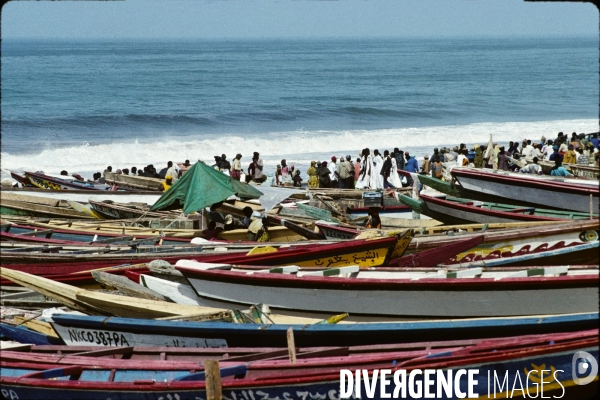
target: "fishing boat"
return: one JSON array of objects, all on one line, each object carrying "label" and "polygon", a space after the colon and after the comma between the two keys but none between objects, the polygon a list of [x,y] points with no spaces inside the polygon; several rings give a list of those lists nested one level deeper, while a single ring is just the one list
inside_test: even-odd
[{"label": "fishing boat", "polygon": [[89,203],[93,209],[95,211],[104,217],[110,219],[128,219],[151,218],[162,219],[171,217],[174,218],[180,215],[182,213],[164,212],[156,212],[150,211],[148,206],[137,204],[117,204],[110,200],[106,200],[101,202],[89,200]]},{"label": "fishing boat", "polygon": [[[346,346],[418,342],[426,340],[454,340],[487,338],[526,334],[540,334],[554,332],[571,332],[584,329],[592,329],[598,327],[598,312],[557,315],[539,315],[524,317],[488,317],[472,319],[448,319],[400,321],[377,323],[350,323],[297,325],[281,323],[273,324],[235,324],[223,322],[167,321],[132,318],[90,316],[66,314],[53,314],[51,324],[58,335],[68,346],[127,347],[169,346],[174,347],[271,347],[287,345],[286,332],[292,327],[296,346]],[[126,339],[110,344],[97,339],[101,331],[106,337]],[[215,342],[203,342],[199,339],[209,340]]]},{"label": "fishing boat", "polygon": [[32,184],[27,176],[19,174],[15,172],[11,171],[10,173],[11,177],[23,186],[23,187],[28,186],[32,186]]},{"label": "fishing boat", "polygon": [[[561,259],[547,252],[597,242],[600,225],[597,219],[560,222],[540,222],[473,225],[459,225],[440,228],[430,228],[431,234],[416,235],[406,252],[408,254],[438,247],[444,243],[462,239],[472,236],[483,234],[484,238],[483,243],[456,255],[443,262],[444,266],[459,264],[467,265],[470,261],[478,261],[482,267],[491,261],[511,263],[510,257],[533,255],[546,252],[544,261],[540,258],[535,262],[543,262],[549,265],[562,265],[576,263],[566,255]],[[598,254],[594,252],[592,244],[591,248],[578,248],[574,255],[582,256],[577,263],[597,265],[599,261]],[[505,229],[487,230],[494,225],[504,227]],[[520,265],[543,265],[541,264],[516,264]]]},{"label": "fishing boat", "polygon": [[533,207],[521,207],[495,203],[472,201],[449,197],[444,199],[421,194],[417,200],[405,195],[400,195],[398,199],[416,212],[448,224],[487,223],[495,223],[529,221],[559,221],[567,219],[590,219],[589,213],[541,209]]},{"label": "fishing boat", "polygon": [[162,195],[156,191],[128,190],[105,190],[101,191],[88,189],[60,191],[52,191],[45,189],[41,189],[37,187],[27,187],[23,188],[2,188],[1,192],[3,196],[7,194],[14,196],[18,196],[37,197],[47,199],[51,199],[55,201],[67,200],[74,201],[81,203],[86,203],[91,199],[97,201],[111,200],[118,203],[128,203],[132,202],[146,204],[151,206]]},{"label": "fishing boat", "polygon": [[[232,321],[236,319],[235,314],[232,310],[207,307],[177,304],[172,302],[145,299],[102,292],[91,291],[41,277],[0,267],[0,277],[8,279],[21,286],[28,288],[73,310],[82,312],[91,315],[116,316],[139,318],[160,318],[173,319],[180,318],[198,321]],[[320,319],[274,314],[269,314],[269,319],[275,323],[283,323],[310,324],[324,321]]]},{"label": "fishing boat", "polygon": [[[94,278],[91,271],[107,271],[116,275],[125,275],[128,270],[136,271],[139,273],[149,273],[148,263],[143,263],[141,264],[123,265],[86,271],[74,272],[68,272],[64,273],[63,270],[59,270],[47,269],[50,271],[43,271],[34,275],[39,277],[74,286],[78,288],[93,289],[98,289],[102,287]],[[16,285],[15,283],[8,279],[2,278],[0,282],[2,286],[8,287]],[[29,272],[38,272],[34,270]]]},{"label": "fishing boat", "polygon": [[135,316],[152,318],[185,315],[197,315],[204,314],[211,318],[223,318],[229,311],[199,307],[185,306],[167,302],[142,299],[106,293],[98,293],[41,277],[0,267],[0,276],[42,294],[75,310],[94,315],[114,315],[131,317]]},{"label": "fishing boat", "polygon": [[[351,273],[353,277],[388,278],[398,279],[407,278],[422,278],[429,276],[422,271],[428,272],[430,276],[432,267],[446,260],[452,255],[481,243],[483,237],[479,236],[447,244],[443,246],[415,254],[406,255],[393,260],[385,267],[380,267],[365,269],[359,269],[356,265],[351,272],[343,272],[345,268],[329,269],[321,267],[308,267],[302,268],[295,266],[288,266],[266,269],[261,266],[232,266],[228,264],[218,264],[224,267],[229,267],[233,270],[256,273],[293,273],[300,277],[306,273],[315,274],[319,273],[326,277],[341,273]],[[213,299],[200,297],[193,290],[181,273],[175,270],[173,265],[162,263],[155,266],[149,264],[148,268],[156,275],[174,281],[172,282],[143,274],[146,272],[139,269],[126,269],[125,274],[136,283],[140,283],[146,287],[178,303],[185,304],[194,304],[215,307],[235,307],[236,305],[223,302],[218,302]],[[199,263],[187,260],[180,260],[175,265],[182,266],[188,265],[195,266],[201,265]],[[213,267],[215,265],[203,263],[209,267]],[[321,315],[322,319],[327,317]],[[419,272],[414,271],[419,268]]]},{"label": "fishing boat", "polygon": [[87,182],[79,181],[72,177],[61,175],[55,176],[39,173],[29,172],[25,172],[25,175],[33,185],[42,189],[57,190],[73,189],[82,190],[92,190],[94,191],[110,189],[110,186],[104,184],[100,185]]},{"label": "fishing boat", "polygon": [[[2,361],[3,374],[0,381],[3,391],[20,400],[53,398],[58,392],[64,400],[99,399],[202,399],[212,397],[232,399],[270,398],[301,399],[350,397],[356,389],[375,399],[392,397],[396,383],[390,383],[397,370],[414,378],[410,380],[419,387],[437,385],[440,392],[454,389],[464,395],[470,391],[470,397],[490,395],[490,379],[497,378],[513,382],[519,381],[523,393],[550,396],[568,393],[571,399],[575,392],[578,398],[593,398],[597,391],[597,384],[579,386],[573,380],[575,366],[572,362],[574,353],[583,352],[598,358],[598,329],[581,332],[466,342],[431,343],[423,348],[383,351],[354,355],[340,356],[340,349],[326,349],[307,354],[298,360],[289,357],[277,360],[267,360],[263,354],[254,355],[257,360],[250,362],[251,357],[225,358],[217,363],[206,359],[202,365],[197,361],[143,360],[116,359],[99,355],[68,355],[54,358],[51,354],[32,354],[8,351]],[[441,383],[427,382],[422,370],[437,370],[445,376],[454,377],[455,385],[444,388]],[[342,370],[364,370],[364,376],[355,386],[341,380]],[[391,379],[386,388],[377,377],[380,368],[388,368]],[[468,380],[466,370],[476,370],[474,379]],[[497,394],[508,396],[509,389],[502,387]],[[545,391],[536,381],[545,379]],[[498,388],[494,385],[494,397]],[[421,398],[415,394],[409,398]]]},{"label": "fishing boat", "polygon": [[21,200],[11,199],[10,197],[3,194],[0,198],[0,213],[3,215],[14,215],[40,217],[42,217],[76,219],[97,219],[97,218],[77,210],[69,205],[65,206],[61,206],[55,201],[55,205],[46,204],[34,202],[28,202]]},{"label": "fishing boat", "polygon": [[4,322],[0,323],[0,333],[6,337],[16,342],[40,345],[59,345],[63,344],[63,341],[57,337],[44,334],[28,329],[22,326],[12,326]]},{"label": "fishing boat", "polygon": [[[235,309],[239,304],[220,299],[210,298],[199,296],[193,289],[187,280],[176,270],[171,274],[164,272],[160,274],[153,270],[151,276],[146,272],[135,269],[131,269],[124,271],[127,277],[177,303],[220,308],[230,308]],[[464,270],[457,268],[453,269],[447,268],[440,270],[416,267],[392,268],[381,268],[362,270],[355,272],[345,272],[346,276],[350,274],[355,278],[382,279],[405,279],[416,280],[446,277],[459,273]],[[476,272],[485,278],[500,279],[504,277],[521,275],[522,276],[539,271],[540,267],[530,267],[516,268],[512,267],[502,268],[496,267],[492,268],[478,268]],[[314,318],[327,318],[328,314],[324,313],[279,309],[275,306],[270,306],[270,309],[286,314],[306,316]],[[283,267],[278,270],[273,268],[274,273],[293,273],[300,277],[307,274],[312,276],[321,271],[312,268],[293,270],[294,267]],[[575,266],[568,266],[567,274],[576,275],[597,274],[597,267]],[[382,316],[374,317],[352,314],[344,321],[382,321]],[[232,266],[230,270],[247,273],[266,273],[267,270],[254,270],[240,266],[236,267]]]},{"label": "fishing boat", "polygon": [[460,184],[462,188],[470,192],[483,193],[492,196],[499,202],[511,204],[515,201],[532,205],[573,211],[593,213],[599,209],[599,192],[597,182],[591,181],[591,184],[586,184],[580,181],[565,179],[551,179],[552,177],[525,176],[526,174],[518,174],[501,171],[491,171],[480,169],[457,167],[452,169],[451,174]]},{"label": "fishing boat", "polygon": [[[102,222],[91,224],[87,224],[77,221],[52,220],[48,221],[37,221],[9,216],[2,216],[5,223],[14,222],[46,229],[58,229],[97,234],[104,232],[122,235],[143,236],[161,236],[172,238],[192,239],[196,237],[204,238],[204,234],[201,229],[174,228],[168,225],[176,225],[179,221],[188,222],[184,219],[161,219],[166,222],[167,227],[157,227],[133,226],[131,220],[103,220]],[[269,228],[269,234],[271,242],[291,242],[304,240],[304,237],[292,231],[288,228],[284,226],[274,226]],[[247,229],[233,229],[235,230],[221,231],[218,235],[218,239],[229,241],[247,241]],[[140,218],[137,222],[142,223],[152,222],[153,220]]]},{"label": "fishing boat", "polygon": [[567,164],[568,169],[574,176],[584,178],[598,180],[600,176],[600,168],[597,166],[591,165],[571,164]]},{"label": "fishing boat", "polygon": [[121,188],[131,188],[140,190],[144,190],[161,192],[163,191],[162,180],[157,178],[146,177],[131,175],[118,174],[104,170],[104,177],[107,182],[118,186]]},{"label": "fishing boat", "polygon": [[569,246],[557,246],[557,248],[547,248],[543,247],[530,251],[526,254],[521,254],[517,251],[512,251],[508,250],[503,252],[496,249],[486,254],[476,255],[469,261],[463,257],[461,261],[453,263],[450,261],[443,263],[443,267],[460,268],[467,268],[487,266],[488,267],[511,266],[552,266],[563,265],[570,263],[594,265],[598,265],[600,258],[599,254],[600,244],[597,240],[593,242]]},{"label": "fishing boat", "polygon": [[236,264],[273,266],[292,264],[298,266],[321,266],[327,268],[333,268],[354,265],[364,268],[387,264],[391,260],[402,257],[412,238],[412,230],[406,230],[399,233],[395,233],[390,236],[368,239],[358,239],[349,241],[318,245],[314,246],[308,245],[286,248],[281,248],[274,251],[242,255],[221,255],[202,257],[202,261],[208,263],[214,262]]},{"label": "fishing boat", "polygon": [[[572,164],[561,164],[565,169],[576,177],[587,179],[593,179],[597,180],[600,175],[600,168],[596,166],[592,165]],[[550,175],[552,167],[556,164],[552,161],[539,161],[538,163],[542,168],[542,172],[547,175]]]},{"label": "fishing boat", "polygon": [[158,245],[180,245],[189,244],[191,240],[184,238],[180,238],[164,237],[159,234],[153,235],[126,235],[100,231],[96,232],[82,231],[75,229],[63,229],[58,225],[51,229],[43,229],[37,226],[26,225],[15,223],[8,223],[0,225],[0,234],[1,240],[7,242],[44,243],[60,245],[78,245],[82,244],[97,245],[116,244],[139,240],[147,241],[154,238],[153,244]]},{"label": "fishing boat", "polygon": [[[271,266],[276,265],[294,264],[300,266],[318,266],[335,267],[353,265],[368,267],[383,265],[389,261],[401,257],[412,239],[412,230],[406,230],[390,236],[339,242],[329,244],[311,243],[283,248],[267,247],[259,248],[253,252],[226,252],[206,254],[201,251],[185,254],[185,258],[201,260],[205,262],[225,262],[234,264],[263,265]],[[151,261],[157,257],[147,253],[101,254],[96,253],[88,254],[46,254],[42,255],[34,254],[28,255],[24,253],[17,255],[3,250],[2,257],[4,264],[44,263],[45,264],[77,262],[73,267],[73,273],[79,268],[92,269],[133,262],[139,263]],[[173,263],[182,258],[182,253],[178,251],[173,253],[161,253],[159,258]],[[19,266],[10,266],[15,269],[24,270]]]},{"label": "fishing boat", "polygon": [[[426,317],[463,317],[502,316],[567,313],[586,311],[594,312],[598,310],[598,274],[564,276],[564,267],[554,267],[540,268],[536,277],[532,270],[524,275],[488,277],[480,277],[480,271],[475,268],[418,279],[378,279],[346,277],[331,277],[320,274],[298,276],[286,274],[251,274],[228,270],[224,267],[208,268],[204,265],[175,266],[188,280],[199,296],[241,304],[265,303],[279,308],[336,313],[347,312],[351,314]],[[348,268],[350,273],[359,271]]]}]

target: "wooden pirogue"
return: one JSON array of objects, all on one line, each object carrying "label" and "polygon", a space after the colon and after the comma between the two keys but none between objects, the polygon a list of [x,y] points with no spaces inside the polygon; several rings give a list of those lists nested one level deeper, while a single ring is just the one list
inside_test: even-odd
[{"label": "wooden pirogue", "polygon": [[[446,280],[452,277],[471,278],[477,278],[487,282],[509,278],[525,277],[529,275],[542,274],[546,276],[557,273],[569,276],[598,275],[598,267],[580,266],[566,266],[551,268],[527,267],[506,267],[458,269],[450,269],[438,270],[430,268],[416,268],[412,267],[400,268],[374,268],[366,270],[362,269],[341,268],[337,271],[342,277],[350,275],[354,280],[370,279],[391,282],[427,281],[434,286],[430,279]],[[182,280],[177,271],[170,274],[166,271],[158,271],[152,268],[152,276],[140,270],[126,270],[125,274],[131,279],[160,294],[182,304],[192,304],[222,308],[239,308],[239,302],[228,300],[229,296],[203,296],[194,291],[187,280]],[[313,277],[320,276],[335,277],[327,274],[333,270],[318,270],[311,268],[293,269],[297,267],[281,267],[272,269],[273,273],[282,273],[293,274],[299,278],[307,276]],[[241,266],[231,266],[231,271],[243,273],[262,274],[267,273],[267,269],[259,270]],[[374,317],[370,314],[352,313],[349,318],[353,320],[368,321],[378,320],[381,316]],[[271,303],[270,308],[280,313],[289,313],[291,308],[278,308],[280,304]],[[326,318],[331,311],[310,311],[310,317],[319,313],[321,318]],[[183,267],[187,266],[194,267],[194,263],[182,259],[177,265]],[[386,312],[386,318],[394,312],[390,310]],[[315,294],[320,294],[319,290],[315,287]],[[397,285],[399,290],[403,289],[402,285]],[[307,315],[308,311],[304,310],[302,315]],[[413,292],[412,296],[416,297],[419,295]],[[445,308],[450,311],[451,306]]]},{"label": "wooden pirogue", "polygon": [[[387,264],[387,269],[399,269],[408,267],[415,268],[431,268],[458,253],[466,250],[482,242],[482,236],[476,236],[467,239],[451,242],[435,248],[389,260]],[[76,272],[72,271],[83,267],[77,264],[76,268],[72,266],[55,268],[41,267],[32,266],[24,269],[29,273],[59,282],[67,283],[73,285],[81,287],[96,287],[97,284],[92,276],[94,272],[100,270],[87,270]],[[143,273],[147,273],[152,266],[153,262],[137,264],[108,267],[101,270],[117,275],[122,275],[128,272]],[[164,260],[158,260],[153,263],[163,266],[165,271],[176,272],[170,264],[164,262]],[[258,270],[267,268],[261,265],[246,265],[243,267]],[[316,269],[325,269],[330,267],[320,266],[311,266],[305,268]],[[185,262],[186,253],[180,255],[184,258],[176,263]],[[2,285],[11,285],[12,283],[3,279]]]},{"label": "wooden pirogue", "polygon": [[83,190],[94,190],[96,191],[105,190],[109,187],[106,185],[97,185],[85,182],[75,180],[74,178],[67,176],[56,177],[38,173],[29,172],[25,172],[25,175],[33,185],[43,189],[56,190],[72,189]]},{"label": "wooden pirogue", "polygon": [[14,215],[57,218],[76,219],[97,219],[93,215],[80,212],[69,205],[63,205],[61,201],[50,199],[46,200],[40,197],[26,196],[15,196],[10,193],[3,193],[0,197],[0,212],[4,215]]},{"label": "wooden pirogue", "polygon": [[[164,301],[150,300],[142,298],[90,291],[40,277],[0,267],[0,276],[9,279],[22,286],[31,289],[72,309],[94,315],[130,317],[139,318],[183,318],[201,321],[231,320],[231,310],[197,306],[183,305]],[[288,316],[284,315],[270,314],[269,318],[276,323],[298,323],[302,324],[319,322],[319,319]]]},{"label": "wooden pirogue", "polygon": [[105,180],[109,183],[114,184],[122,188],[130,188],[155,191],[159,192],[163,192],[162,180],[155,178],[138,176],[130,175],[118,174],[111,172],[105,171],[104,176]]},{"label": "wooden pirogue", "polygon": [[101,202],[99,201],[89,200],[89,203],[94,210],[105,218],[112,219],[136,219],[145,217],[148,218],[164,219],[177,217],[180,213],[166,212],[155,212],[149,211],[149,207],[129,206],[125,204],[116,204],[113,202],[108,200]]},{"label": "wooden pirogue", "polygon": [[564,179],[553,179],[549,177],[525,176],[526,174],[513,174],[506,172],[458,167],[452,169],[451,174],[460,184],[463,189],[468,191],[467,198],[471,198],[468,193],[481,193],[493,197],[495,201],[511,204],[515,202],[538,206],[583,212],[596,212],[599,208],[599,197],[600,193],[597,182],[591,181],[591,184],[587,184],[583,181],[578,182],[574,180]]},{"label": "wooden pirogue", "polygon": [[447,224],[488,223],[494,223],[528,221],[553,221],[576,220],[589,220],[589,213],[549,210],[532,207],[520,207],[488,202],[476,202],[455,198],[438,198],[421,194],[417,200],[405,195],[400,195],[399,200],[407,205],[414,211]]},{"label": "wooden pirogue", "polygon": [[[362,393],[371,393],[374,399],[391,397],[396,384],[381,385],[374,369],[389,368],[390,379],[400,370],[414,378],[419,387],[437,385],[439,391],[445,390],[440,383],[427,382],[422,371],[439,369],[444,376],[455,376],[455,390],[462,394],[469,392],[482,397],[490,391],[485,376],[500,376],[511,382],[526,382],[523,392],[540,395],[539,384],[524,377],[545,379],[544,367],[549,366],[558,373],[546,380],[544,395],[559,397],[567,393],[570,398],[593,398],[597,390],[597,384],[577,385],[572,380],[574,352],[583,351],[598,359],[598,329],[573,333],[540,335],[468,342],[431,343],[424,348],[389,348],[387,353],[377,352],[343,356],[338,349],[316,350],[313,355],[300,352],[298,359],[261,360],[265,355],[255,354],[252,362],[242,356],[221,360],[220,365],[205,360],[205,368],[196,361],[140,360],[115,359],[92,354],[70,355],[55,357],[50,354],[31,354],[20,352],[7,352],[1,362],[3,373],[0,379],[3,392],[21,400],[55,399],[58,392],[63,400],[154,400],[175,399],[186,400],[207,398],[212,387],[219,394],[215,396],[230,399],[274,398],[282,399],[337,398],[352,394],[353,385],[340,384],[340,369],[354,370],[365,369],[364,376],[357,384]],[[474,384],[470,384],[466,373],[461,375],[458,371],[477,369]],[[210,384],[214,380],[221,381],[222,386],[215,388]],[[120,351],[111,351],[116,357]]]},{"label": "wooden pirogue", "polygon": [[[440,319],[359,323],[343,321],[336,324],[263,323],[249,324],[238,324],[215,321],[209,322],[152,320],[148,319],[55,314],[51,324],[58,336],[69,346],[93,346],[97,348],[118,347],[136,347],[169,346],[183,348],[201,347],[205,348],[226,346],[232,348],[239,346],[257,348],[287,345],[286,332],[292,327],[296,346],[349,346],[420,342],[426,340],[452,340],[503,337],[516,335],[567,332],[596,328],[598,324],[598,313],[587,313],[509,317],[492,317],[469,319]],[[108,343],[100,340],[100,331],[107,337],[125,339]]]},{"label": "wooden pirogue", "polygon": [[[537,272],[529,271],[524,276],[519,274],[488,278],[481,276],[481,269],[475,268],[416,279],[387,279],[343,277],[331,277],[326,274],[306,274],[300,277],[288,274],[251,274],[229,270],[222,266],[209,267],[205,265],[192,263],[174,267],[185,276],[199,296],[241,304],[265,303],[278,308],[336,313],[345,312],[352,314],[433,317],[471,317],[569,313],[587,311],[598,312],[598,273],[568,276],[566,267],[554,267],[540,268]],[[349,273],[358,272],[357,268],[346,267]]]},{"label": "wooden pirogue", "polygon": [[[508,229],[487,230],[487,225],[474,225],[437,228],[426,228],[432,234],[418,234],[410,243],[406,252],[410,254],[436,248],[452,242],[463,240],[474,236],[483,235],[484,240],[481,244],[450,257],[443,264],[451,265],[459,263],[484,262],[510,258],[552,250],[558,250],[593,242],[598,240],[598,220],[576,221],[560,223],[548,222],[528,223],[526,228],[522,228],[523,223],[505,224],[499,225]],[[10,260],[8,256],[2,260],[5,265],[10,264],[11,268],[36,274],[50,274],[43,269],[51,266],[54,271],[61,274],[107,267],[134,262],[144,262],[139,258],[129,258],[125,255],[119,260],[106,258],[95,261],[85,261],[85,257],[65,257],[48,254],[43,257],[36,255],[29,259],[25,254]],[[598,264],[598,253],[592,250],[579,254],[583,257],[580,261],[555,259],[564,264]],[[554,256],[544,260],[545,264],[554,262]],[[68,259],[77,260],[76,264]],[[537,265],[529,263],[524,265]],[[460,229],[465,231],[456,232]]]},{"label": "wooden pirogue", "polygon": [[[293,264],[301,266],[324,265],[332,267],[351,265],[359,265],[363,267],[368,267],[386,264],[390,260],[401,257],[412,239],[412,230],[407,230],[390,236],[367,239],[359,239],[343,242],[327,244],[293,246],[288,248],[270,248],[265,252],[256,252],[252,254],[231,254],[225,253],[214,255],[207,255],[200,252],[196,254],[186,254],[186,258],[200,258],[206,262],[224,262],[237,264],[260,265],[272,265]],[[126,253],[128,254],[103,255],[97,254],[71,255],[51,254],[37,255],[27,261],[32,263],[76,262],[87,270],[135,261],[136,263],[153,261],[157,257],[142,253]],[[3,264],[23,262],[25,258],[23,254],[18,255],[7,252],[2,252]],[[179,251],[177,254],[161,254],[160,258],[173,263],[183,257]],[[93,261],[95,265],[87,264],[79,264],[84,261]],[[72,273],[77,270],[75,264]]]},{"label": "wooden pirogue", "polygon": [[[163,236],[167,238],[172,238],[191,239],[197,237],[205,237],[201,229],[163,228],[152,228],[135,226],[131,226],[132,220],[101,220],[88,224],[83,224],[77,221],[51,220],[47,220],[43,222],[11,216],[3,216],[3,223],[18,223],[18,224],[47,229],[59,229],[65,231],[69,231],[74,234],[85,233],[109,233],[123,235],[130,235],[138,237]],[[275,226],[269,228],[270,238],[272,242],[288,242],[304,240],[304,237],[293,232],[284,226]],[[247,229],[235,229],[228,231],[223,231],[219,233],[218,238],[222,240],[237,241],[243,241],[247,240]]]}]

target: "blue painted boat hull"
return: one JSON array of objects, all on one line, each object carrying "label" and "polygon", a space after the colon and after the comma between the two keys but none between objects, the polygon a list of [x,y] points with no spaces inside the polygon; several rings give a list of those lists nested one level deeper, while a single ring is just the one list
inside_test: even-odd
[{"label": "blue painted boat hull", "polygon": [[[526,317],[491,318],[421,321],[411,321],[392,323],[294,325],[280,324],[272,325],[250,324],[235,324],[218,322],[162,321],[154,320],[96,316],[54,315],[52,325],[67,345],[125,346],[222,347],[219,342],[212,346],[206,340],[217,340],[224,341],[228,347],[272,347],[287,346],[286,332],[289,327],[293,327],[296,346],[302,347],[313,346],[347,346],[440,340],[471,339],[573,331],[597,328],[599,323],[598,312],[589,313]],[[159,343],[135,342],[135,335],[167,336],[167,342]],[[116,333],[119,340],[109,343],[101,338],[114,338]],[[186,343],[191,338],[197,345]],[[126,338],[134,337],[123,342],[121,335]]]},{"label": "blue painted boat hull", "polygon": [[42,345],[57,345],[64,344],[61,339],[30,330],[24,327],[14,327],[0,322],[0,333],[12,340],[20,343]]}]

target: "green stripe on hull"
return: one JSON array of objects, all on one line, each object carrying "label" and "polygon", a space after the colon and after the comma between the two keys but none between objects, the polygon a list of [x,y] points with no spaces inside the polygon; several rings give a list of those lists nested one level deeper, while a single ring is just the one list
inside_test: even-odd
[{"label": "green stripe on hull", "polygon": [[453,185],[449,182],[445,181],[425,175],[418,175],[418,178],[421,183],[434,189],[445,194],[456,197],[461,197],[460,190]]},{"label": "green stripe on hull", "polygon": [[399,201],[411,208],[414,211],[421,214],[424,207],[424,203],[423,201],[419,199],[417,200],[405,195],[399,195],[398,197]]}]

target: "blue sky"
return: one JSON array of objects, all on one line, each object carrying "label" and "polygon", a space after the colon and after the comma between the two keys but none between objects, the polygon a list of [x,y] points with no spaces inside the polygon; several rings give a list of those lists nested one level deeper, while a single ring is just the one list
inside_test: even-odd
[{"label": "blue sky", "polygon": [[422,36],[433,37],[469,36],[549,35],[564,36],[598,34],[598,10],[592,3],[562,2],[525,2],[521,0],[336,0],[325,1],[313,0],[127,0],[123,1],[11,1],[2,7],[1,32],[3,38],[70,38],[74,39],[109,38],[185,39],[206,38],[272,38],[401,37]]}]

